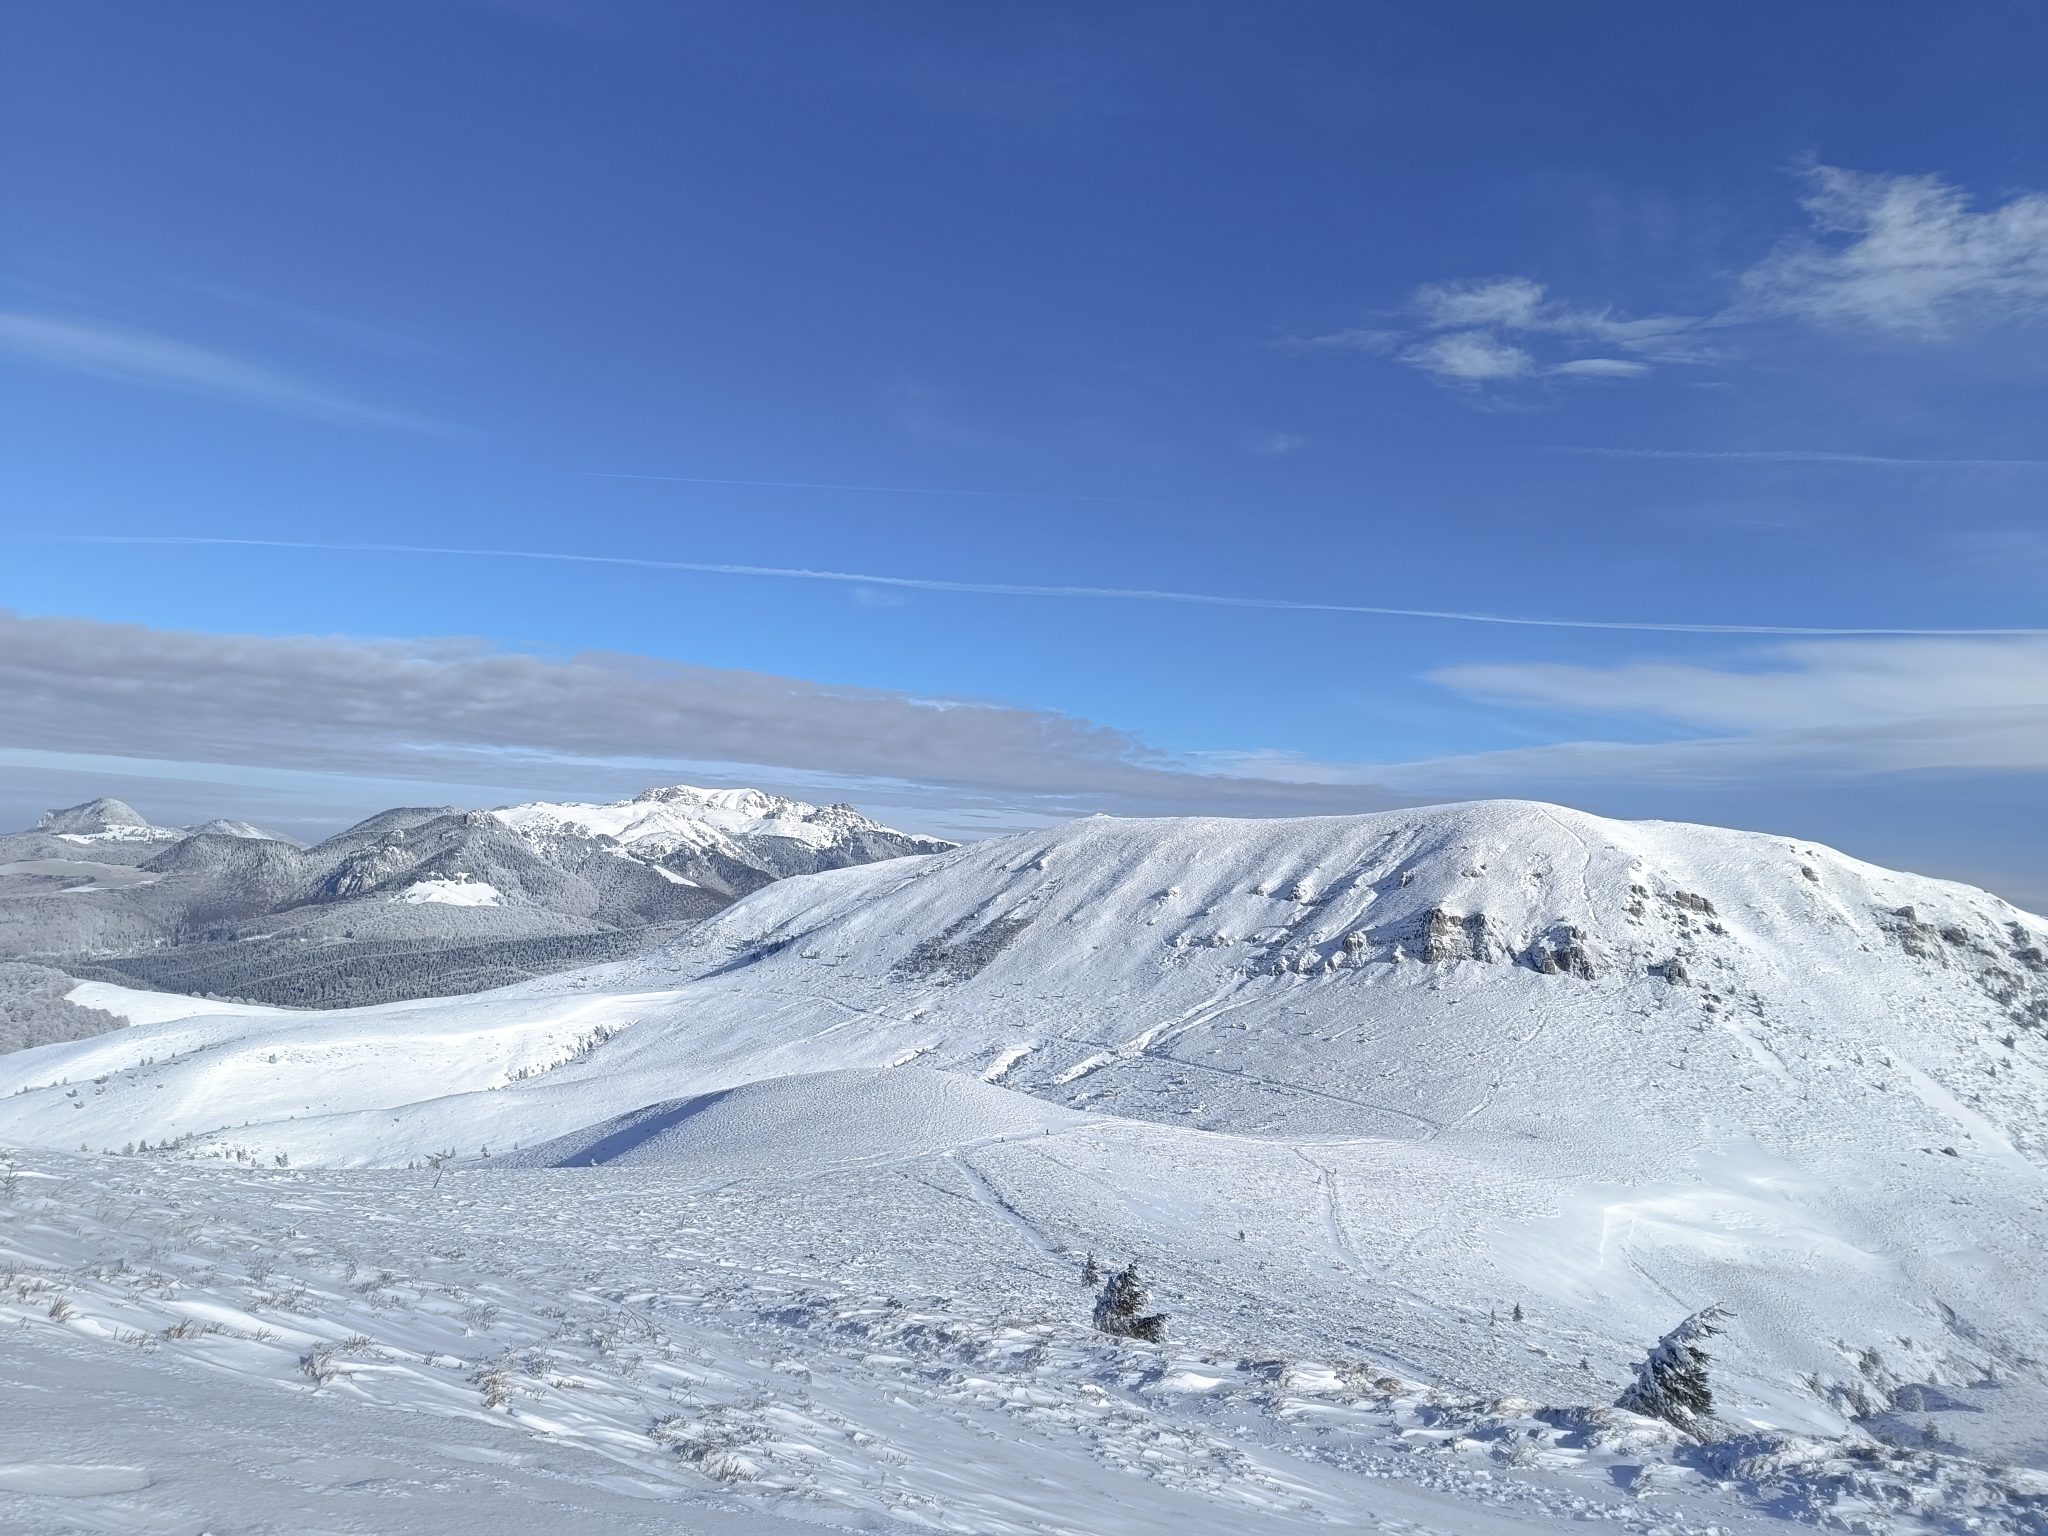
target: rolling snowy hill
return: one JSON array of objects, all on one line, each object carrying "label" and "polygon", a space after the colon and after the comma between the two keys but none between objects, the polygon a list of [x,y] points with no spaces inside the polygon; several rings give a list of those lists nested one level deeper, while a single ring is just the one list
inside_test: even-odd
[{"label": "rolling snowy hill", "polygon": [[154,826],[123,801],[103,797],[70,807],[49,810],[39,817],[34,832],[77,844],[101,842],[159,843],[174,841],[185,834],[182,829]]},{"label": "rolling snowy hill", "polygon": [[[312,1014],[80,986],[73,1001],[129,1018],[126,1030],[0,1059],[7,1140],[55,1151],[85,1147],[250,1167],[398,1169],[448,1161],[485,1205],[568,1198],[566,1181],[625,1180],[679,1233],[722,1222],[752,1265],[881,1294],[944,1293],[995,1310],[1019,1299],[1053,1309],[1084,1255],[1141,1260],[1184,1345],[1214,1359],[1343,1359],[1431,1390],[1558,1405],[1610,1403],[1649,1340],[1710,1302],[1735,1314],[1715,1366],[1729,1421],[1790,1434],[1911,1436],[2048,1466],[2048,1309],[2037,1271],[2048,1242],[2048,925],[1981,891],[1879,869],[1798,841],[1666,823],[1620,824],[1536,803],[1491,802],[1362,817],[1263,822],[1090,820],[918,858],[774,883],[684,933],[665,952],[473,997]],[[585,1204],[579,1231],[608,1245],[615,1216]]]}]

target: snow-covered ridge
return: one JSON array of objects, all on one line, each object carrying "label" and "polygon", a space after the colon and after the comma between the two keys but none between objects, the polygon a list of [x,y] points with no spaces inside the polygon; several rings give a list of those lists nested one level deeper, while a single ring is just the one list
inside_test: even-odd
[{"label": "snow-covered ridge", "polygon": [[[534,802],[498,809],[490,813],[514,829],[535,836],[564,833],[613,838],[637,854],[660,857],[682,849],[723,849],[758,838],[780,838],[822,849],[838,847],[861,833],[907,838],[845,805],[820,806],[752,789],[703,789],[683,784],[650,789],[630,799],[610,803]],[[935,839],[909,838],[931,852],[951,846]]]}]

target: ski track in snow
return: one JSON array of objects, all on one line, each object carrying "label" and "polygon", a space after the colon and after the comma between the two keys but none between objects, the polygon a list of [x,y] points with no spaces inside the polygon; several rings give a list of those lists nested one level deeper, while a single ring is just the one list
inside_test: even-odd
[{"label": "ski track in snow", "polygon": [[971,1158],[974,1143],[946,1154],[963,1175],[974,1198],[1019,1232],[1030,1246],[1048,1260],[1057,1261],[1061,1258],[1060,1250],[999,1191]]},{"label": "ski track in snow", "polygon": [[1321,1199],[1324,1222],[1331,1246],[1337,1252],[1344,1267],[1357,1267],[1359,1257],[1344,1227],[1335,1175],[1330,1168],[1319,1162],[1303,1147],[1294,1147],[1293,1151],[1315,1174]]}]

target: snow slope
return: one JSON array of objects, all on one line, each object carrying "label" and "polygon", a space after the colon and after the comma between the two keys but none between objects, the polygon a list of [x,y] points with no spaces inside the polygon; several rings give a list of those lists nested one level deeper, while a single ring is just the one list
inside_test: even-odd
[{"label": "snow slope", "polygon": [[[643,1168],[672,1191],[740,1190],[775,1213],[749,1230],[782,1264],[864,1274],[883,1289],[939,1284],[1001,1304],[1000,1262],[1041,1267],[1141,1255],[1185,1340],[1208,1351],[1341,1353],[1415,1381],[1554,1404],[1609,1402],[1648,1340],[1709,1301],[1736,1313],[1717,1368],[1733,1419],[1816,1434],[1928,1418],[1959,1444],[2048,1465],[2048,1312],[2037,1277],[2048,1161],[2048,925],[1980,891],[1881,870],[1800,841],[1669,824],[1608,822],[1546,805],[1492,802],[1362,817],[1263,822],[1090,820],[937,855],[786,880],[739,902],[664,954],[474,997],[316,1014],[256,1009],[164,1015],[111,1035],[0,1059],[0,1139],[53,1149],[172,1142],[183,1157],[397,1168],[449,1150],[474,1163],[621,1165],[489,1178],[614,1179]],[[120,989],[93,987],[75,1000],[122,1012]],[[981,1258],[963,1271],[955,1238],[969,1231]]]},{"label": "snow slope", "polygon": [[462,875],[449,877],[431,877],[416,881],[400,890],[392,899],[409,904],[431,903],[467,907],[496,906],[501,904],[504,896],[494,885]]},{"label": "snow slope", "polygon": [[856,1069],[773,1079],[650,1106],[494,1160],[495,1167],[656,1167],[699,1177],[715,1175],[774,1175],[793,1168],[816,1172],[942,1153],[975,1143],[1068,1130],[1095,1123],[1092,1118],[969,1078],[907,1066],[893,1069]]},{"label": "snow slope", "polygon": [[[908,1287],[826,1233],[812,1253],[786,1244],[790,1185],[690,1185],[627,1169],[591,1172],[310,1173],[48,1157],[17,1170],[0,1239],[1,1373],[14,1414],[0,1456],[0,1527],[11,1532],[105,1531],[644,1532],[952,1531],[984,1536],[1126,1536],[1374,1530],[1409,1536],[1514,1536],[1586,1521],[1635,1536],[1764,1536],[1795,1509],[1864,1532],[2034,1531],[2044,1481],[1986,1471],[1943,1452],[1756,1436],[1701,1449],[1650,1420],[1440,1394],[1344,1358],[1124,1346],[1090,1331],[1072,1268],[1005,1256],[1000,1229],[948,1194],[944,1165],[890,1176],[934,1286]],[[958,1284],[994,1268],[1001,1292]]]}]

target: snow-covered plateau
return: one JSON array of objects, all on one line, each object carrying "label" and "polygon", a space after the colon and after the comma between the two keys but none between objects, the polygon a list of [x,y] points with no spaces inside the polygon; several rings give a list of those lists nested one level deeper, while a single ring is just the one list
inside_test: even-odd
[{"label": "snow-covered plateau", "polygon": [[[0,1459],[0,1529],[38,1530],[885,1530],[1096,1533],[1342,1529],[1486,1533],[1592,1520],[1630,1531],[2048,1532],[2048,925],[1979,890],[1882,870],[1797,840],[1491,801],[1359,817],[1268,821],[1091,819],[969,847],[777,880],[636,959],[476,995],[314,1013],[80,984],[71,1000],[129,1021],[110,1033],[0,1056],[0,1142],[13,1148],[0,1252],[0,1364],[15,1414]],[[1657,1338],[1709,1305],[1730,1314],[1710,1344],[1714,1423],[1702,1437],[1612,1407]],[[1168,1327],[1160,1345],[1095,1332],[1089,1258],[1108,1271],[1134,1261]]]}]

